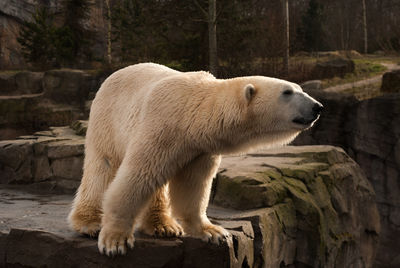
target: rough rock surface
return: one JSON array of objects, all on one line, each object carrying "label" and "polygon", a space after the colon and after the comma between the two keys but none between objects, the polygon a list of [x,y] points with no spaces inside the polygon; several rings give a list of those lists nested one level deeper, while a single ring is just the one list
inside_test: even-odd
[{"label": "rough rock surface", "polygon": [[400,94],[390,94],[375,98],[362,101],[358,101],[352,96],[343,94],[319,91],[308,91],[308,93],[319,100],[326,107],[320,119],[312,129],[301,134],[295,141],[295,145],[310,144],[328,144],[342,147],[362,168],[375,189],[379,211],[381,216],[381,228],[380,245],[376,260],[376,267],[400,267],[400,240],[393,237],[400,237],[400,133]]},{"label": "rough rock surface", "polygon": [[385,73],[382,78],[382,82],[381,91],[391,93],[400,93],[400,70],[393,70],[395,71],[387,72]]},{"label": "rough rock surface", "polygon": [[83,112],[76,107],[64,104],[57,104],[43,97],[43,93],[32,94],[13,96],[0,96],[0,139],[10,139],[29,133],[40,130],[47,129],[51,126],[60,126],[69,124],[77,119],[82,117]]},{"label": "rough rock surface", "polygon": [[354,61],[348,58],[338,57],[335,58],[323,61],[317,63],[313,71],[315,77],[317,77],[320,79],[327,78],[331,78],[336,76],[343,77],[346,73],[350,73],[355,71],[355,66]]},{"label": "rough rock surface", "polygon": [[[53,266],[64,260],[60,267],[120,267],[132,262],[139,267],[330,267],[372,267],[379,235],[379,215],[376,207],[373,189],[357,164],[340,149],[329,146],[288,147],[241,156],[224,157],[218,175],[214,181],[208,214],[217,222],[229,230],[233,235],[232,239],[222,245],[216,246],[192,238],[176,239],[152,239],[148,237],[138,238],[135,249],[126,256],[111,260],[98,255],[95,240],[78,236],[67,229],[65,219],[72,199],[71,195],[54,195],[58,191],[70,192],[79,184],[83,155],[83,136],[78,136],[70,128],[53,128],[51,132],[38,132],[35,136],[13,141],[3,141],[0,146],[0,177],[5,184],[0,187],[0,237],[0,261],[0,265],[14,265]],[[41,194],[29,192],[33,189],[40,189]],[[9,185],[23,183],[28,185]]]},{"label": "rough rock surface", "polygon": [[18,71],[14,72],[13,70],[8,72],[0,72],[0,95],[13,95],[34,94],[43,92],[42,86],[42,82],[43,74],[42,72]]},{"label": "rough rock surface", "polygon": [[69,104],[71,103],[83,106],[84,103],[88,98],[89,93],[92,87],[92,83],[97,86],[96,81],[90,75],[83,71],[79,70],[63,69],[53,70],[45,72],[43,79],[43,86],[46,97],[56,102],[61,103]]},{"label": "rough rock surface", "polygon": [[67,125],[78,119],[87,118],[89,113],[90,107],[88,100],[98,89],[104,78],[104,77],[91,74],[80,70],[66,69],[52,70],[45,72],[30,72],[26,71],[4,72],[0,72],[0,140],[8,139],[12,139],[24,134],[47,129],[51,126],[58,126]]},{"label": "rough rock surface", "polygon": [[84,148],[84,137],[75,135],[74,131],[68,127],[53,128],[49,131],[38,132],[32,136],[24,136],[17,140],[10,140],[0,141],[0,183],[12,184],[33,183],[33,187],[42,188],[53,189],[62,191],[73,192],[79,184],[82,172]]}]

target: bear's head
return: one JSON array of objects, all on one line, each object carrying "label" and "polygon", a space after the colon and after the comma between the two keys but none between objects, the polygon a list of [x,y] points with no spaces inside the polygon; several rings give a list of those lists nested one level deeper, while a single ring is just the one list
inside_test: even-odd
[{"label": "bear's head", "polygon": [[239,96],[235,97],[240,99],[240,111],[242,114],[241,134],[238,138],[236,144],[241,146],[240,151],[246,151],[246,147],[249,148],[262,146],[267,147],[288,144],[303,130],[310,128],[318,119],[324,106],[304,92],[299,85],[283,80],[260,76],[254,76],[252,77],[244,77],[236,81],[236,87]]},{"label": "bear's head", "polygon": [[246,84],[243,88],[243,97],[247,105],[247,111],[257,122],[261,126],[265,126],[265,130],[273,127],[273,130],[279,131],[292,130],[303,130],[312,126],[319,117],[324,106],[304,92],[299,85],[282,80],[265,77],[255,77],[253,83]]}]

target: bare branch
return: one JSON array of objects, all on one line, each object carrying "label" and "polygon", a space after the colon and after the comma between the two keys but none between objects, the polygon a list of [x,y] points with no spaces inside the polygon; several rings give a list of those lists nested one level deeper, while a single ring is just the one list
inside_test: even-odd
[{"label": "bare branch", "polygon": [[203,9],[197,0],[193,0],[193,1],[201,11],[206,18],[208,17],[208,13]]}]

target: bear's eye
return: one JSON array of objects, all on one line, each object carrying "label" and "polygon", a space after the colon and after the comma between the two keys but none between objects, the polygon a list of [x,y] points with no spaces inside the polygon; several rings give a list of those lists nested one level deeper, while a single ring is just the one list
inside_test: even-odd
[{"label": "bear's eye", "polygon": [[289,89],[288,89],[284,91],[283,90],[283,95],[284,95],[288,96],[293,94],[293,90]]}]

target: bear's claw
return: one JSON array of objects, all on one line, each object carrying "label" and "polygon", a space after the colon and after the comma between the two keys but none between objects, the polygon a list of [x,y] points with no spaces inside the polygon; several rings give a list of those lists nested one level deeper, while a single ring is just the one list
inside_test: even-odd
[{"label": "bear's claw", "polygon": [[117,255],[125,255],[127,251],[126,248],[126,244],[131,250],[134,246],[134,238],[133,233],[129,234],[122,232],[112,232],[108,233],[102,230],[101,231],[98,240],[98,249],[101,254],[105,254],[110,257]]},{"label": "bear's claw", "polygon": [[203,226],[201,234],[199,235],[202,240],[206,242],[211,242],[218,245],[220,244],[231,236],[231,234],[226,230],[222,227],[216,225],[210,224],[206,224],[208,225]]},{"label": "bear's claw", "polygon": [[159,237],[179,237],[183,235],[184,233],[183,229],[180,224],[176,222],[177,221],[173,219],[168,217],[163,217],[162,220],[158,220],[157,222],[144,222],[140,228],[140,230],[148,235]]}]

